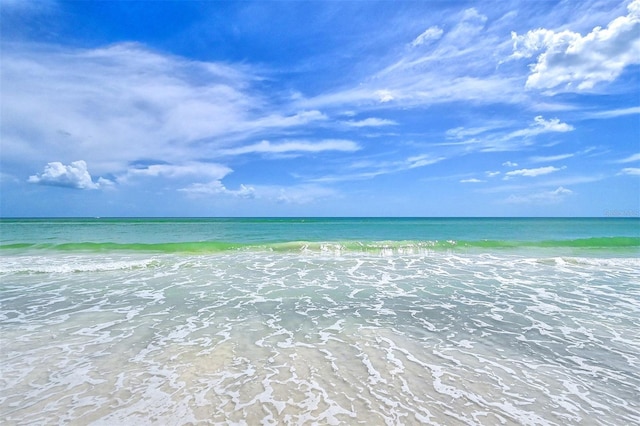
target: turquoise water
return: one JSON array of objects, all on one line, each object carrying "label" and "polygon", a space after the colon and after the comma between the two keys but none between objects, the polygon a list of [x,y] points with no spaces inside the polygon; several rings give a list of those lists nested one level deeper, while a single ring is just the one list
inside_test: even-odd
[{"label": "turquoise water", "polygon": [[635,218],[579,219],[390,219],[368,218],[213,219],[0,219],[0,410],[5,424],[382,424],[493,425],[640,424],[640,220]]},{"label": "turquoise water", "polygon": [[189,251],[219,251],[244,248],[294,250],[310,246],[317,247],[319,243],[340,244],[345,250],[381,246],[450,248],[456,247],[501,248],[534,247],[576,247],[638,250],[640,246],[640,219],[634,218],[579,219],[553,218],[490,218],[486,219],[448,218],[432,219],[414,218],[173,218],[162,219],[5,219],[0,222],[1,230],[0,247],[4,249],[114,250]]}]

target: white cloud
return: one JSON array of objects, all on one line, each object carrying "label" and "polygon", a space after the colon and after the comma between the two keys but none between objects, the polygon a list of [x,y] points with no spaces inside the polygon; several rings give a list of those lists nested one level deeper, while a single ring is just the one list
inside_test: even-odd
[{"label": "white cloud", "polygon": [[558,118],[553,118],[549,120],[545,120],[542,116],[536,116],[533,123],[531,124],[529,128],[517,130],[507,135],[505,139],[510,139],[524,137],[532,137],[540,134],[554,132],[566,132],[573,131],[574,127],[566,123],[562,123]]},{"label": "white cloud", "polygon": [[248,122],[242,125],[248,129],[260,130],[274,128],[285,128],[301,126],[317,121],[324,121],[329,118],[322,112],[315,110],[301,111],[293,115],[283,116],[278,114],[274,114]]},{"label": "white cloud", "polygon": [[383,90],[378,90],[375,92],[375,96],[377,96],[379,102],[382,103],[386,103],[394,100],[396,98],[395,97],[391,91],[386,89],[381,89]]},{"label": "white cloud", "polygon": [[585,114],[587,118],[596,119],[603,119],[614,118],[622,116],[640,114],[640,106],[636,106],[638,107],[633,107],[616,109],[612,110],[595,112]]},{"label": "white cloud", "polygon": [[[416,38],[408,41],[410,49],[390,49],[387,57],[380,58],[363,65],[370,67],[367,73],[352,84],[311,98],[301,99],[298,105],[305,108],[389,108],[390,104],[405,107],[440,104],[449,102],[468,101],[479,104],[518,103],[528,100],[528,96],[522,92],[520,76],[509,74],[496,66],[496,50],[509,48],[500,31],[486,24],[488,17],[471,8],[452,15],[445,20],[448,28],[447,32],[432,27]],[[428,42],[438,36],[438,43]]]},{"label": "white cloud", "polygon": [[534,138],[539,135],[549,133],[561,133],[573,131],[574,127],[566,123],[562,122],[557,118],[547,119],[541,116],[536,116],[528,127],[510,131],[507,131],[507,127],[514,127],[513,123],[498,121],[485,126],[470,128],[459,127],[447,130],[446,134],[448,139],[453,139],[455,142],[450,142],[440,143],[441,146],[454,146],[467,145],[467,151],[481,151],[485,152],[508,151],[513,151],[520,150],[523,146],[530,145],[534,142]]},{"label": "white cloud", "polygon": [[640,161],[640,153],[635,153],[637,154],[633,154],[627,157],[617,161],[617,163],[629,163],[633,162]]},{"label": "white cloud", "polygon": [[559,178],[549,179],[529,180],[525,182],[523,181],[519,184],[515,184],[501,185],[482,188],[480,192],[487,193],[496,193],[531,190],[533,188],[543,188],[556,187],[560,186],[565,187],[573,185],[580,185],[600,181],[610,176],[600,173],[589,175],[582,175],[566,176]]},{"label": "white cloud", "polygon": [[411,156],[407,158],[393,161],[365,161],[361,160],[353,163],[348,168],[352,170],[359,170],[355,173],[348,173],[331,175],[308,179],[310,182],[336,182],[371,179],[381,175],[397,173],[434,164],[439,162],[445,160],[445,157],[434,157],[428,154],[420,154],[422,155]]},{"label": "white cloud", "polygon": [[255,198],[255,188],[247,185],[241,184],[238,190],[231,190],[225,187],[225,185],[219,180],[214,180],[207,183],[194,183],[184,188],[178,190],[195,196],[206,196],[222,194],[242,198]]},{"label": "white cloud", "polygon": [[572,153],[568,153],[566,154],[562,154],[550,156],[535,156],[530,158],[530,161],[536,163],[547,162],[551,162],[558,161],[570,158],[575,156],[576,155]]},{"label": "white cloud", "polygon": [[347,126],[359,128],[364,127],[377,127],[393,125],[397,125],[397,122],[391,120],[372,117],[361,120],[357,121],[352,120],[343,122]]},{"label": "white cloud", "polygon": [[433,26],[428,28],[414,40],[411,44],[414,47],[424,44],[429,41],[437,40],[441,37],[443,33],[442,29],[436,26]]},{"label": "white cloud", "polygon": [[558,32],[542,28],[528,32],[524,35],[512,34],[514,52],[512,58],[529,58],[540,52],[526,82],[526,88],[543,89],[556,89],[562,91],[582,91],[592,89],[597,83],[614,81],[628,65],[640,64],[640,0],[635,0],[628,5],[628,14],[612,20],[606,28],[596,27],[585,36],[569,30]]},{"label": "white cloud", "polygon": [[221,195],[247,199],[257,199],[275,203],[292,204],[309,204],[330,197],[334,197],[339,194],[333,189],[314,184],[304,184],[288,186],[274,185],[249,185],[241,184],[237,190],[228,189],[220,180],[215,180],[207,183],[195,183],[179,190],[180,191],[195,197],[203,197]]},{"label": "white cloud", "polygon": [[[278,124],[274,115],[264,118],[255,113],[264,104],[264,100],[248,93],[253,77],[240,67],[193,61],[152,52],[137,44],[119,44],[97,49],[72,49],[46,45],[8,45],[3,45],[2,68],[2,98],[3,112],[0,118],[5,136],[24,148],[17,150],[3,150],[3,156],[16,163],[42,161],[54,154],[66,158],[83,158],[101,173],[121,173],[130,163],[143,158],[159,158],[182,162],[194,160],[230,143],[229,138],[235,135],[255,131],[255,119],[262,119],[274,125]],[[320,119],[322,115],[312,111],[281,119],[282,126],[299,125],[313,119]]]},{"label": "white cloud", "polygon": [[127,171],[126,175],[119,180],[123,181],[131,177],[139,176],[146,177],[159,177],[176,178],[186,176],[205,176],[217,179],[221,179],[233,171],[226,166],[214,163],[194,162],[189,162],[182,164],[153,164],[134,167],[130,167]]},{"label": "white cloud", "polygon": [[469,179],[465,179],[458,181],[461,183],[481,183],[486,181],[475,178],[471,178]]},{"label": "white cloud", "polygon": [[565,167],[558,168],[553,166],[548,166],[544,167],[530,169],[522,169],[510,171],[505,173],[504,179],[506,180],[512,177],[517,176],[531,177],[535,177],[552,173],[556,172],[565,168]]},{"label": "white cloud", "polygon": [[507,161],[501,164],[504,166],[507,167],[517,167],[518,165],[517,163],[509,161]]},{"label": "white cloud", "polygon": [[517,204],[550,204],[562,202],[567,197],[574,193],[570,190],[561,186],[556,189],[551,191],[547,191],[524,195],[510,195],[505,201],[506,203]]},{"label": "white cloud", "polygon": [[44,171],[39,174],[33,175],[28,178],[28,182],[36,184],[82,189],[97,189],[112,185],[111,181],[100,177],[97,182],[94,182],[87,168],[87,163],[83,160],[73,161],[70,165],[65,165],[60,162],[50,162],[44,167]]},{"label": "white cloud", "polygon": [[424,154],[422,155],[414,156],[407,158],[406,163],[409,169],[431,165],[444,160],[444,157],[434,157],[428,154]]},{"label": "white cloud", "polygon": [[[214,158],[226,149],[228,156],[238,144],[261,133],[294,135],[299,128],[328,120],[326,115],[315,109],[292,109],[288,106],[274,107],[270,99],[260,94],[253,86],[258,79],[247,66],[194,61],[175,56],[159,54],[132,42],[94,49],[73,49],[50,45],[7,44],[3,45],[1,79],[3,108],[0,119],[3,135],[3,160],[26,167],[32,167],[33,162],[45,163],[54,155],[62,159],[84,158],[96,173],[117,175],[123,179],[136,175],[172,177],[189,174],[218,175],[216,171],[206,172],[211,165],[196,165],[203,158]],[[258,146],[256,150],[314,152],[329,150],[353,151],[359,148],[353,141],[322,141],[316,146],[303,143],[287,143],[280,145]],[[172,166],[159,164],[131,169],[131,165],[145,159],[157,159],[177,164]]]},{"label": "white cloud", "polygon": [[275,199],[278,203],[293,204],[307,204],[322,200],[330,197],[334,197],[338,195],[336,191],[332,189],[312,184],[305,184],[287,187],[270,187],[268,186],[260,188],[263,197],[268,197],[268,199]]},{"label": "white cloud", "polygon": [[480,13],[474,8],[470,8],[463,11],[460,19],[455,27],[447,34],[446,38],[451,41],[454,45],[461,46],[478,43],[475,39],[476,37],[484,27],[488,18],[484,15]]},{"label": "white cloud", "polygon": [[620,171],[619,175],[623,175],[640,176],[640,168],[625,168]]},{"label": "white cloud", "polygon": [[218,154],[225,155],[237,155],[257,153],[268,154],[280,154],[292,152],[303,152],[316,153],[326,151],[333,151],[352,152],[360,149],[359,145],[353,141],[340,139],[329,139],[316,142],[306,141],[288,141],[275,144],[265,140],[254,144],[236,148],[221,150]]},{"label": "white cloud", "polygon": [[489,177],[494,177],[499,175],[502,173],[499,171],[486,171],[485,174]]},{"label": "white cloud", "polygon": [[448,139],[461,139],[466,138],[472,136],[476,136],[488,132],[494,132],[508,125],[504,122],[492,122],[491,125],[476,127],[467,128],[465,127],[458,127],[447,130],[445,134]]}]

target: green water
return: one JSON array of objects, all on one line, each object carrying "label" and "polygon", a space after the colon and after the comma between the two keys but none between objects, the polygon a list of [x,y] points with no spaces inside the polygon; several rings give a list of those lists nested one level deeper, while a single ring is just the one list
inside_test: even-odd
[{"label": "green water", "polygon": [[0,247],[3,252],[21,250],[88,251],[96,252],[131,251],[204,253],[234,250],[255,250],[288,251],[338,249],[345,251],[413,250],[500,249],[550,248],[597,249],[638,252],[640,248],[640,218],[358,218],[114,218],[86,219],[0,219]]}]

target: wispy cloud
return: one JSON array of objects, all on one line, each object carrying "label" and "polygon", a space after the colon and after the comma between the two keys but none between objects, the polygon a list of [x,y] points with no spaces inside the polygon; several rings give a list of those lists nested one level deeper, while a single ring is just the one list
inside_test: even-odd
[{"label": "wispy cloud", "polygon": [[433,26],[428,28],[421,34],[412,41],[411,45],[414,47],[419,46],[431,41],[440,39],[444,31],[442,29],[436,26]]},{"label": "wispy cloud", "polygon": [[[3,150],[4,160],[16,163],[49,162],[54,156],[64,161],[82,158],[101,174],[119,175],[174,176],[180,173],[192,173],[200,158],[214,158],[224,151],[227,155],[248,153],[317,152],[326,150],[353,151],[360,149],[355,142],[340,140],[322,140],[316,143],[300,141],[264,142],[249,146],[243,145],[245,140],[264,133],[272,135],[283,132],[290,135],[309,125],[326,121],[329,117],[317,110],[291,111],[275,107],[252,86],[259,79],[248,66],[195,61],[154,52],[138,44],[128,43],[93,49],[75,49],[41,45],[8,44],[3,45],[2,78],[3,113],[0,118],[3,131],[3,141],[9,149]],[[169,159],[178,166],[156,165],[131,170],[130,165],[145,158]],[[198,173],[204,172],[209,165],[202,165]]]},{"label": "wispy cloud", "polygon": [[299,107],[326,109],[357,106],[361,109],[369,109],[397,107],[408,107],[470,101],[477,104],[522,103],[527,97],[521,90],[520,77],[497,68],[496,48],[508,40],[500,39],[504,36],[487,25],[488,17],[475,8],[470,8],[448,17],[447,26],[430,26],[418,36],[391,50],[395,53],[369,63],[369,74],[355,84],[299,100]]},{"label": "wispy cloud", "polygon": [[512,204],[553,204],[561,202],[569,196],[573,194],[573,191],[563,187],[558,187],[557,189],[548,191],[538,192],[520,195],[510,195],[504,202]]},{"label": "wispy cloud", "polygon": [[334,189],[315,184],[279,185],[265,185],[241,184],[238,189],[229,189],[220,180],[216,180],[206,183],[195,183],[178,190],[192,197],[203,198],[215,196],[226,196],[234,198],[263,200],[271,203],[301,205],[317,202],[327,198],[334,198],[339,196],[339,193]]},{"label": "wispy cloud", "polygon": [[496,152],[497,151],[517,151],[525,147],[534,143],[536,137],[543,134],[552,133],[563,133],[573,131],[574,127],[572,125],[562,122],[558,118],[546,119],[541,116],[536,116],[528,127],[509,131],[504,127],[507,127],[506,123],[500,123],[498,128],[494,128],[490,126],[477,127],[468,129],[461,127],[448,130],[446,134],[450,142],[439,143],[438,145],[445,146],[465,146],[468,151]]},{"label": "wispy cloud", "polygon": [[617,163],[629,163],[633,162],[640,161],[640,153],[636,153],[624,158],[617,161]]},{"label": "wispy cloud", "polygon": [[634,107],[622,108],[610,110],[594,112],[589,112],[585,113],[585,118],[596,119],[606,119],[613,118],[630,115],[636,115],[640,114],[640,107],[636,106]]},{"label": "wispy cloud", "polygon": [[530,169],[522,169],[510,171],[505,173],[504,179],[507,180],[515,176],[531,177],[535,177],[552,173],[559,171],[565,168],[565,167],[558,168],[553,166],[548,166],[544,167]]},{"label": "wispy cloud", "polygon": [[158,164],[136,165],[129,167],[125,175],[121,176],[118,180],[122,182],[134,177],[157,177],[178,178],[188,176],[207,177],[221,179],[233,171],[230,168],[221,164],[205,162],[189,162],[182,164]]},{"label": "wispy cloud", "polygon": [[562,154],[547,156],[534,156],[530,158],[530,161],[534,163],[538,163],[551,162],[559,161],[574,157],[576,155],[572,153],[568,153],[566,154]]},{"label": "wispy cloud", "polygon": [[315,141],[288,141],[277,143],[272,143],[266,140],[261,142],[245,146],[235,148],[220,150],[219,154],[225,156],[234,155],[252,154],[256,153],[261,154],[267,154],[300,153],[306,152],[311,153],[316,153],[326,151],[334,151],[353,152],[359,150],[360,146],[356,143],[350,140],[334,139]]},{"label": "wispy cloud", "polygon": [[[409,169],[431,165],[441,161],[445,159],[444,157],[434,157],[429,154],[422,154],[420,155],[408,157],[404,164]],[[404,169],[401,166],[400,170]]]},{"label": "wispy cloud", "polygon": [[345,168],[345,172],[343,173],[328,175],[307,179],[308,181],[323,183],[370,179],[382,175],[397,173],[413,169],[427,166],[435,164],[446,159],[445,157],[435,157],[429,154],[422,154],[411,156],[401,160],[385,161],[358,161]]},{"label": "wispy cloud", "polygon": [[624,168],[617,174],[622,175],[640,176],[640,168]]},{"label": "wispy cloud", "polygon": [[214,180],[206,183],[193,183],[184,188],[179,189],[177,190],[193,196],[207,196],[223,194],[243,198],[255,198],[255,188],[241,184],[238,190],[231,190],[225,187],[225,185],[219,180]]},{"label": "wispy cloud", "polygon": [[[62,158],[83,158],[99,171],[116,173],[127,168],[130,162],[143,158],[170,158],[176,161],[190,161],[203,154],[203,146],[193,147],[194,142],[208,139],[210,149],[222,143],[218,140],[238,130],[244,130],[255,117],[247,113],[263,102],[245,90],[252,78],[245,70],[225,65],[191,61],[152,52],[136,44],[121,44],[99,49],[70,49],[47,46],[29,46],[15,45],[3,46],[3,113],[1,118],[4,133],[29,149],[33,159],[42,161],[55,154]],[[17,163],[25,159],[10,158]]]},{"label": "wispy cloud", "polygon": [[312,184],[302,184],[285,187],[281,186],[266,186],[259,188],[264,197],[271,200],[275,199],[278,203],[293,204],[307,204],[320,201],[329,198],[334,198],[340,195],[334,189]]},{"label": "wispy cloud", "polygon": [[384,126],[397,125],[397,122],[391,120],[372,117],[368,118],[362,120],[356,121],[351,120],[342,122],[346,125],[350,127],[362,128],[363,127],[379,127]]},{"label": "wispy cloud", "polygon": [[[484,187],[478,191],[485,193],[526,192],[535,188],[566,187],[577,185],[582,185],[603,180],[607,178],[609,175],[599,174],[587,175],[577,175],[561,177],[560,178],[527,180],[526,183],[521,180],[517,184],[515,183]],[[512,178],[509,182],[515,182]]]},{"label": "wispy cloud", "polygon": [[447,139],[459,140],[483,134],[489,132],[496,132],[508,127],[512,127],[512,123],[502,122],[493,122],[489,125],[485,125],[476,127],[462,127],[462,126],[447,130],[446,135]]}]

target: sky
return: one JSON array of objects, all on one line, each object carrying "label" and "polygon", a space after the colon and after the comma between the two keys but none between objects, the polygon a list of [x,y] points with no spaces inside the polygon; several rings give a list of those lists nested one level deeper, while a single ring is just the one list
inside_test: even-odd
[{"label": "sky", "polygon": [[115,216],[640,216],[640,0],[490,1],[119,1],[0,0],[0,217]]}]

